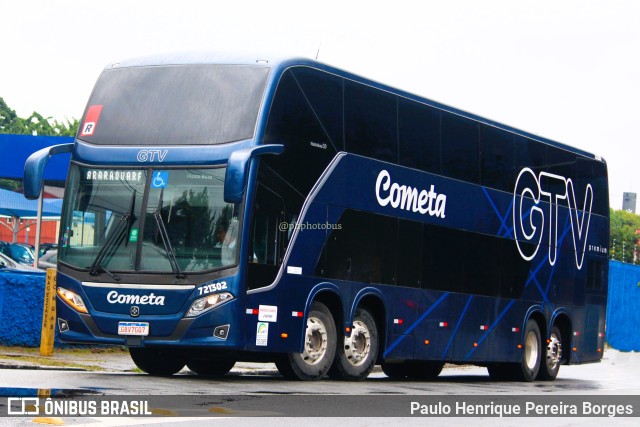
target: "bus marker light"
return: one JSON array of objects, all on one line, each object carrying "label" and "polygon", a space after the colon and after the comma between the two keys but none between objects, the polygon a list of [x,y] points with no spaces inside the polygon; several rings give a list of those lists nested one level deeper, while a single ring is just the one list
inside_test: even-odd
[{"label": "bus marker light", "polygon": [[520,328],[516,327],[513,327],[511,330],[516,333],[520,332]]},{"label": "bus marker light", "polygon": [[580,332],[578,331],[574,331],[573,334],[575,336],[580,336]]},{"label": "bus marker light", "polygon": [[484,331],[488,330],[489,326],[487,325],[481,325],[480,328],[480,330]]},{"label": "bus marker light", "polygon": [[574,347],[571,349],[575,352],[577,352],[577,348],[575,347]]},{"label": "bus marker light", "polygon": [[522,345],[520,344],[518,344],[517,347],[518,349],[522,349]]},{"label": "bus marker light", "polygon": [[403,319],[394,319],[394,324],[397,324],[402,325],[403,323]]},{"label": "bus marker light", "polygon": [[424,344],[427,345],[431,344],[430,343],[430,340],[424,340]]},{"label": "bus marker light", "polygon": [[345,331],[346,333],[350,333],[351,331],[351,327],[345,327]]},{"label": "bus marker light", "polygon": [[284,339],[288,338],[288,333],[282,333],[281,336],[282,339]]},{"label": "bus marker light", "polygon": [[439,325],[441,327],[446,327],[444,328],[448,327],[448,322],[440,322]]},{"label": "bus marker light", "polygon": [[597,349],[597,352],[600,353],[602,352],[602,349],[598,348],[600,349]]},{"label": "bus marker light", "polygon": [[254,309],[248,308],[250,309],[246,309],[246,314],[258,315],[259,314],[259,310],[258,309]]},{"label": "bus marker light", "polygon": [[478,347],[478,343],[476,341],[473,345],[473,347]]},{"label": "bus marker light", "polygon": [[299,311],[292,311],[292,317],[303,317],[304,313]]}]

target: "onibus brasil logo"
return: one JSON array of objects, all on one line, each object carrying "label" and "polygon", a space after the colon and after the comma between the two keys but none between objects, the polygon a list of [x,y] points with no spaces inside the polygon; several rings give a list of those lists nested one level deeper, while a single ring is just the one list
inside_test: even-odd
[{"label": "onibus brasil logo", "polygon": [[578,209],[574,186],[572,179],[542,171],[537,175],[529,168],[523,168],[517,177],[513,197],[513,217],[514,237],[520,254],[525,260],[530,261],[535,257],[543,242],[543,235],[548,235],[548,258],[550,265],[554,265],[557,257],[558,233],[558,212],[560,205],[568,205],[572,238],[577,269],[581,269],[586,248],[593,201],[593,190],[591,184],[587,184],[584,191],[584,202],[580,213]]}]

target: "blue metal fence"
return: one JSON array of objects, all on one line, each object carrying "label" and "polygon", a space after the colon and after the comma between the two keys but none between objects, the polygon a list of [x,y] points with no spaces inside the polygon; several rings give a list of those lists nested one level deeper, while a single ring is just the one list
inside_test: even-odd
[{"label": "blue metal fence", "polygon": [[627,264],[616,261],[610,261],[606,335],[608,344],[613,348],[623,351],[640,351],[640,266]]}]

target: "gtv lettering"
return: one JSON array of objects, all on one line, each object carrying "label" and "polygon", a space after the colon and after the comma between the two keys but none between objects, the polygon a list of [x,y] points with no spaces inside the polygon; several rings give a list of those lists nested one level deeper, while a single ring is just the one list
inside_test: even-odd
[{"label": "gtv lettering", "polygon": [[[535,257],[543,241],[544,234],[548,235],[548,260],[551,266],[555,264],[557,256],[558,234],[558,214],[559,206],[566,203],[569,209],[571,232],[574,247],[575,261],[578,269],[582,268],[586,247],[593,201],[593,190],[591,184],[587,184],[584,191],[584,202],[581,215],[579,215],[573,181],[569,178],[541,171],[537,176],[530,168],[524,168],[520,172],[516,181],[513,200],[513,218],[514,236],[519,252],[523,259],[530,261]],[[547,203],[547,208],[545,213],[543,201]]]},{"label": "gtv lettering", "polygon": [[138,162],[152,162],[156,161],[161,162],[165,159],[168,153],[168,150],[150,149],[145,149],[143,150],[139,150],[136,157]]}]

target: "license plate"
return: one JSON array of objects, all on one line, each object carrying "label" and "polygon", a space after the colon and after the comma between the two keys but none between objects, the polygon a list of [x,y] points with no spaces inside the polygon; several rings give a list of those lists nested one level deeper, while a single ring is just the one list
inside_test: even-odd
[{"label": "license plate", "polygon": [[119,322],[118,327],[118,335],[148,336],[149,334],[149,323],[145,322]]}]

